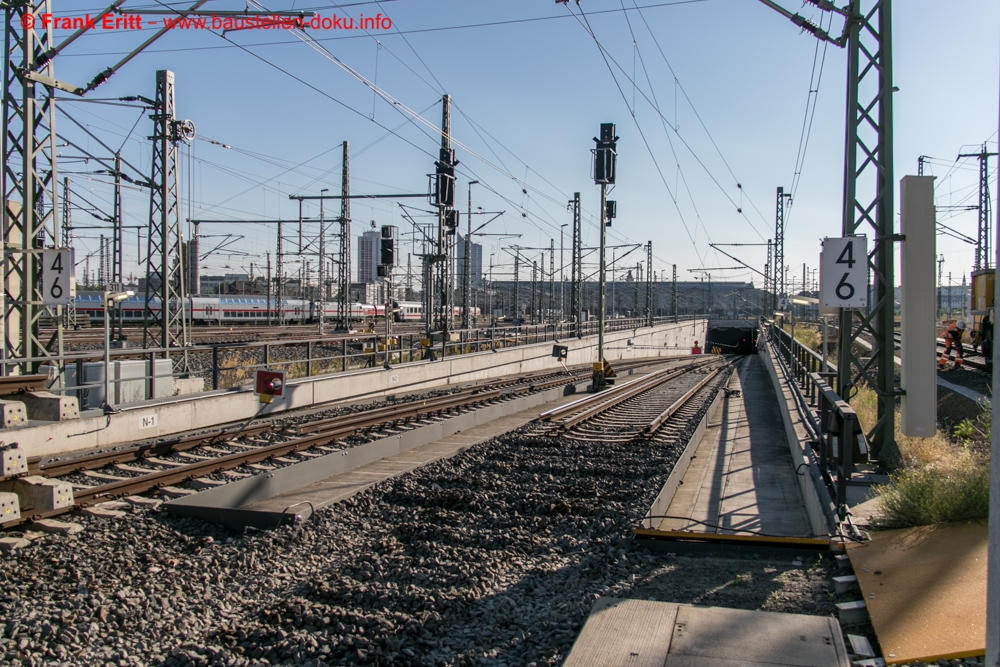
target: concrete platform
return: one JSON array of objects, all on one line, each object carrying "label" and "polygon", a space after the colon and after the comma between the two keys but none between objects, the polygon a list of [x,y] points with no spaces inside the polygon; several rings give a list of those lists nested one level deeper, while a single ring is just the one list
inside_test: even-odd
[{"label": "concrete platform", "polygon": [[839,624],[833,618],[779,613],[690,606],[664,602],[600,598],[595,604],[590,616],[564,663],[564,667],[848,667],[849,663]]},{"label": "concrete platform", "polygon": [[380,481],[446,457],[452,456],[477,443],[532,421],[539,412],[578,398],[585,385],[581,384],[529,394],[357,446],[241,480],[168,502],[164,506],[170,514],[194,517],[240,530],[245,527],[272,528],[283,523],[306,519],[318,508],[343,500]]},{"label": "concrete platform", "polygon": [[772,537],[809,537],[813,534],[800,492],[775,392],[763,363],[757,355],[746,358],[730,380],[729,389],[741,391],[741,395],[724,398],[719,410],[694,453],[680,485],[659,522],[651,524],[656,530]]},{"label": "concrete platform", "polygon": [[281,512],[287,507],[308,503],[315,509],[342,501],[377,483],[445,458],[450,458],[475,445],[524,425],[536,419],[539,413],[579,399],[580,394],[561,397],[535,407],[531,407],[389,457],[328,478],[292,492],[279,495],[264,501],[245,506],[246,511]]},{"label": "concrete platform", "polygon": [[889,665],[917,661],[930,662],[985,654],[986,628],[987,522],[982,520],[966,523],[919,527],[872,533],[870,542],[848,544],[848,553],[884,658]]}]

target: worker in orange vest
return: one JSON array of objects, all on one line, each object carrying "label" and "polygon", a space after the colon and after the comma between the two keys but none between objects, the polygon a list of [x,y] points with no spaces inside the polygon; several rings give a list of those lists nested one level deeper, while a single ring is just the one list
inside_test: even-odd
[{"label": "worker in orange vest", "polygon": [[959,320],[947,328],[943,335],[945,342],[945,347],[939,360],[939,367],[944,368],[949,358],[951,358],[951,349],[953,345],[955,349],[955,365],[960,368],[963,364],[963,350],[962,337],[966,327],[964,320]]},{"label": "worker in orange vest", "polygon": [[691,352],[694,355],[698,355],[702,354],[702,350],[697,340],[695,340]]}]

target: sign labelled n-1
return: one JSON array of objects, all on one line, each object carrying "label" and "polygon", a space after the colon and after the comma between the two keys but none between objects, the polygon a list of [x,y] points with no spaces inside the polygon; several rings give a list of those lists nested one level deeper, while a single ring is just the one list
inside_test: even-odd
[{"label": "sign labelled n-1", "polygon": [[44,250],[42,254],[42,273],[41,271],[43,300],[46,305],[69,305],[75,299],[75,275],[74,252],[71,248]]},{"label": "sign labelled n-1", "polygon": [[853,236],[841,238],[824,238],[821,259],[821,306],[856,310],[866,308],[868,304],[868,293],[867,281],[868,267],[867,236]]}]

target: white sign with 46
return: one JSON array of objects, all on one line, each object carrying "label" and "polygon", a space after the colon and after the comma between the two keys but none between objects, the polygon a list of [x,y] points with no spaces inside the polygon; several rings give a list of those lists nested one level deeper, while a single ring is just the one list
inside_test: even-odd
[{"label": "white sign with 46", "polygon": [[42,284],[43,300],[46,305],[69,305],[75,297],[75,274],[74,253],[73,249],[60,249],[44,250],[42,254]]},{"label": "white sign with 46", "polygon": [[827,307],[842,308],[852,310],[865,309],[868,304],[867,272],[868,268],[867,237],[863,236],[824,239],[821,257],[821,305]]}]

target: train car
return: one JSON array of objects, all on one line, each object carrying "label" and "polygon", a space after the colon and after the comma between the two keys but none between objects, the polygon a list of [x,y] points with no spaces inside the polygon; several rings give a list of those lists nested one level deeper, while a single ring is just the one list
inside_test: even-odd
[{"label": "train car", "polygon": [[393,319],[397,322],[412,322],[424,320],[424,306],[422,302],[397,301],[392,303],[394,312]]},{"label": "train car", "polygon": [[[393,303],[394,315],[394,320],[398,322],[417,321],[424,321],[425,317],[423,302],[416,302],[398,301]],[[470,308],[470,313],[473,318],[478,318],[481,314],[481,309],[476,307]],[[461,317],[464,311],[460,305],[453,308],[453,315],[456,317]],[[381,308],[378,314],[382,314]]]},{"label": "train car", "polygon": [[[103,326],[104,322],[103,292],[80,291],[76,293],[75,302],[77,312],[87,314],[91,324]],[[145,296],[135,295],[128,298],[118,303],[121,309],[123,323],[129,325],[141,325],[145,318]],[[158,298],[154,297],[151,301],[151,310],[157,314],[160,310],[160,303]]]}]

